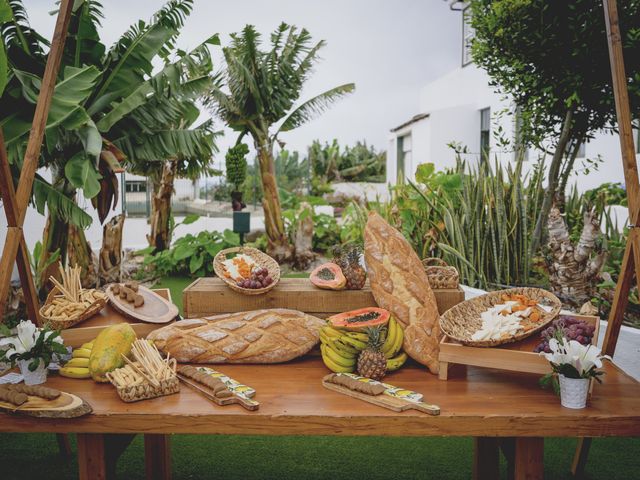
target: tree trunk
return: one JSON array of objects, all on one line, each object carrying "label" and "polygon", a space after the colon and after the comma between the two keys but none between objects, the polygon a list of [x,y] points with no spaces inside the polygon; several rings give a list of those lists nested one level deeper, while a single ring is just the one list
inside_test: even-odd
[{"label": "tree trunk", "polygon": [[530,256],[532,257],[536,254],[538,249],[542,242],[543,236],[543,229],[549,216],[557,189],[561,164],[570,138],[572,118],[572,110],[568,110],[566,114],[561,132],[548,173],[548,185],[546,189],[540,211],[533,234],[530,250]]},{"label": "tree trunk", "polygon": [[559,194],[564,198],[566,191],[567,184],[574,167],[578,152],[579,152],[580,147],[584,142],[584,138],[576,141],[571,152],[567,163],[565,166],[560,178],[560,183],[558,189]]},{"label": "tree trunk", "polygon": [[284,225],[279,194],[275,174],[275,166],[272,149],[267,139],[254,138],[258,154],[263,190],[263,204],[265,227],[268,240],[268,253],[279,262],[286,262],[290,260],[292,255],[292,250],[287,237]]},{"label": "tree trunk", "polygon": [[83,230],[74,225],[69,225],[67,252],[68,266],[81,266],[81,283],[84,288],[92,288],[96,287],[98,283],[97,264],[97,259],[92,249],[90,244],[87,240]]},{"label": "tree trunk", "polygon": [[151,233],[147,237],[150,246],[154,247],[156,252],[162,251],[169,248],[171,241],[171,230],[170,226],[171,210],[171,201],[174,190],[174,182],[178,163],[174,160],[168,160],[164,162],[161,178],[159,184],[154,181],[154,193],[152,199],[151,228]]},{"label": "tree trunk", "polygon": [[297,220],[294,245],[295,253],[295,267],[301,270],[307,270],[311,263],[315,257],[313,250],[313,208],[308,202],[302,202],[296,216]]},{"label": "tree trunk", "polygon": [[580,239],[576,245],[571,242],[567,225],[564,218],[557,207],[553,206],[549,215],[548,223],[549,237],[549,247],[551,254],[549,269],[549,278],[552,291],[566,303],[579,307],[592,298],[593,291],[597,283],[600,272],[606,258],[606,252],[601,252],[594,256],[594,252],[596,241],[601,234],[599,224],[594,212],[586,212],[584,218],[584,225]]},{"label": "tree trunk", "polygon": [[117,282],[121,282],[122,246],[122,237],[125,218],[123,213],[112,218],[103,228],[103,242],[99,257],[99,280],[101,285]]}]

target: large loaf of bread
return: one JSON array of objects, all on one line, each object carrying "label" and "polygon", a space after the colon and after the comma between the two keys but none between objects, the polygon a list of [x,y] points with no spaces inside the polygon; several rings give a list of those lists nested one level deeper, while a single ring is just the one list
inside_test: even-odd
[{"label": "large loaf of bread", "polygon": [[379,214],[371,212],[364,232],[365,248],[365,261],[373,295],[379,306],[390,311],[404,329],[404,339],[403,348],[413,359],[427,366],[432,373],[438,373],[439,333],[439,315],[435,296],[430,286],[423,265],[411,246],[401,234],[384,220]]},{"label": "large loaf of bread", "polygon": [[182,320],[152,332],[147,338],[153,341],[160,350],[171,355],[179,362],[190,363],[272,363],[285,362],[307,353],[319,341],[319,331],[325,321],[299,311],[283,309],[270,309],[219,315],[200,319]]}]

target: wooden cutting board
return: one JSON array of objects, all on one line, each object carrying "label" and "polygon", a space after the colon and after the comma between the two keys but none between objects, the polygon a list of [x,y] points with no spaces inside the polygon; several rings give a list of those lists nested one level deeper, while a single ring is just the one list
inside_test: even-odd
[{"label": "wooden cutting board", "polygon": [[106,289],[107,296],[113,308],[124,315],[134,319],[149,323],[163,324],[172,321],[179,313],[178,308],[173,304],[151,290],[143,286],[139,286],[137,293],[144,297],[144,304],[137,308],[132,304],[113,293],[111,284]]},{"label": "wooden cutting board", "polygon": [[91,406],[78,396],[65,392],[61,392],[61,395],[57,399],[49,400],[33,396],[28,396],[28,401],[19,407],[7,402],[0,401],[0,410],[8,412],[43,418],[73,418],[82,416],[92,412]]},{"label": "wooden cutting board", "polygon": [[218,405],[222,406],[234,404],[239,404],[244,408],[251,411],[259,410],[259,403],[256,401],[251,399],[247,396],[234,393],[231,397],[221,398],[216,397],[210,389],[203,385],[178,373],[178,377],[182,382]]}]

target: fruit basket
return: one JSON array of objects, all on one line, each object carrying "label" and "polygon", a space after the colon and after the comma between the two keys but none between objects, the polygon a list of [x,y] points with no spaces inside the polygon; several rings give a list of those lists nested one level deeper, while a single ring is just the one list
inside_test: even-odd
[{"label": "fruit basket", "polygon": [[[277,262],[273,258],[257,249],[249,247],[234,247],[220,251],[214,258],[213,265],[216,275],[226,283],[228,287],[237,292],[247,295],[258,295],[266,293],[275,287],[280,279],[280,268]],[[245,287],[239,286],[239,279],[234,279],[228,270],[227,265],[229,260],[239,256],[245,256],[250,258],[254,265],[245,265],[245,275],[248,267],[250,273],[259,270],[266,271],[266,275],[260,275],[261,279],[250,280],[249,276],[243,275],[241,282],[245,280],[259,282],[270,280],[266,286]]]},{"label": "fruit basket", "polygon": [[[492,292],[463,302],[446,311],[440,318],[440,325],[442,332],[450,338],[465,345],[479,347],[493,347],[522,340],[546,327],[559,313],[561,309],[561,302],[556,296],[546,290],[535,288],[516,288]],[[524,309],[518,309],[523,313],[529,309],[531,313],[520,321],[520,328],[507,334],[502,334],[499,338],[477,339],[471,338],[484,328],[483,315],[496,307],[502,308],[502,305],[513,301],[512,299],[527,299],[527,304]],[[501,312],[497,315],[506,315]]]},{"label": "fruit basket", "polygon": [[457,289],[459,286],[459,273],[455,267],[448,265],[443,259],[432,257],[421,260],[429,281],[429,283],[432,289]]}]

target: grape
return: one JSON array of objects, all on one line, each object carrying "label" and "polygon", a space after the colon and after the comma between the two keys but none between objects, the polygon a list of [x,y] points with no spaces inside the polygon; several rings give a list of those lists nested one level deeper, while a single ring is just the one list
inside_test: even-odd
[{"label": "grape", "polygon": [[577,341],[583,345],[587,345],[591,343],[593,335],[595,331],[595,326],[589,324],[582,320],[576,318],[563,316],[553,321],[551,325],[545,329],[541,331],[540,338],[540,342],[534,349],[535,353],[543,352],[550,353],[549,340],[556,337],[560,334],[568,339]]}]

